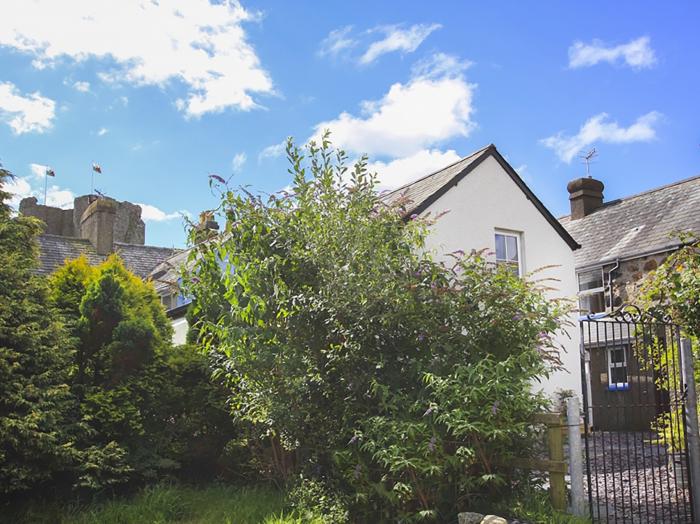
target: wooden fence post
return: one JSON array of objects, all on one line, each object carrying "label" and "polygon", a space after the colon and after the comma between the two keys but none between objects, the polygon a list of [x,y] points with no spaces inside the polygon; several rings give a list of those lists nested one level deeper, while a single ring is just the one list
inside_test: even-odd
[{"label": "wooden fence post", "polygon": [[[563,417],[558,413],[554,424],[547,424],[549,456],[550,460],[560,462],[564,460],[563,439],[562,428],[564,425]],[[567,509],[567,499],[565,477],[564,472],[549,471],[550,483],[550,491],[552,504],[554,509],[565,512]]]},{"label": "wooden fence post", "polygon": [[564,458],[563,439],[564,433],[567,429],[563,415],[559,413],[540,413],[533,416],[533,423],[546,425],[547,430],[548,460],[534,459],[515,459],[514,464],[518,467],[539,471],[547,471],[549,476],[551,502],[554,508],[559,511],[566,512],[568,508],[565,477],[568,471],[568,465]]}]

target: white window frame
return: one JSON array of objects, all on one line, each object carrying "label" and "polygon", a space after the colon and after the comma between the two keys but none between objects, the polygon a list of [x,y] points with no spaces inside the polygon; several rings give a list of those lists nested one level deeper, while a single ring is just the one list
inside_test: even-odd
[{"label": "white window frame", "polygon": [[173,308],[173,295],[170,293],[165,293],[160,295],[160,299],[161,303],[166,310],[167,311],[168,311]]},{"label": "white window frame", "polygon": [[[620,345],[610,346],[607,349],[606,354],[608,370],[608,390],[613,391],[625,391],[629,390],[629,373],[627,355],[628,345],[624,344]],[[624,368],[627,380],[624,382],[612,382],[612,369]],[[612,362],[612,351],[622,350],[623,360],[622,362]]]},{"label": "white window frame", "polygon": [[[605,278],[605,273],[602,266],[599,270],[601,274],[601,280],[602,286],[584,290],[579,290],[577,294],[579,298],[579,309],[583,312],[581,297],[599,294],[601,292],[603,296],[604,312],[607,312],[609,308],[606,291]],[[581,274],[590,273],[596,270],[595,268],[577,272],[577,285],[580,289],[580,281],[579,277]]]},{"label": "white window frame", "polygon": [[[523,274],[522,233],[500,229],[496,229],[494,232],[494,254],[496,254],[496,238],[499,234],[504,237],[509,237],[514,238],[516,242],[517,260],[517,275],[522,278]],[[501,265],[514,266],[513,261],[500,259],[498,259],[496,255],[496,264]],[[506,243],[506,252],[507,250],[507,241]],[[507,252],[505,256],[508,256]]]}]

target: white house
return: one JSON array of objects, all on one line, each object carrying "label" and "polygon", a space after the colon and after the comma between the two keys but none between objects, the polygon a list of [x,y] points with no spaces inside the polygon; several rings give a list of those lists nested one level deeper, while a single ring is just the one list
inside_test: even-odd
[{"label": "white house", "polygon": [[[465,251],[488,249],[494,261],[511,265],[524,277],[534,270],[554,266],[537,273],[534,278],[554,278],[557,291],[549,292],[550,296],[576,299],[578,289],[575,270],[574,251],[580,247],[577,243],[533,193],[492,144],[455,163],[404,186],[387,195],[386,199],[407,198],[410,202],[406,213],[433,216],[449,211],[435,222],[427,239],[428,247],[441,256],[461,249]],[[571,314],[572,327],[558,341],[565,350],[561,356],[566,371],[559,371],[542,384],[542,388],[549,396],[561,388],[581,392],[580,335],[575,314]]]},{"label": "white house", "polygon": [[[550,295],[576,299],[577,288],[573,250],[580,247],[564,228],[550,213],[505,160],[492,144],[457,162],[387,194],[385,199],[406,198],[411,202],[407,210],[409,214],[438,214],[449,209],[432,227],[428,240],[429,247],[440,255],[460,250],[487,249],[493,252],[494,261],[507,263],[525,277],[534,270],[549,266],[553,266],[537,274],[537,278],[552,278],[557,280],[558,290]],[[177,283],[178,275],[186,257],[185,253],[179,253],[156,268],[152,274],[173,322],[176,343],[184,343],[187,330],[185,315],[188,300],[179,294]],[[542,389],[550,395],[561,389],[569,389],[579,393],[581,381],[579,349],[579,331],[576,325],[576,315],[571,315],[574,326],[558,341],[565,349],[561,357],[566,370],[557,373],[541,385]]]}]

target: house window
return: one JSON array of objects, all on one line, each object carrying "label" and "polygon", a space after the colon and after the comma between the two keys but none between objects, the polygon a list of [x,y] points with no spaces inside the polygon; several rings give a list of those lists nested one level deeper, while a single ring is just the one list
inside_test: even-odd
[{"label": "house window", "polygon": [[506,266],[514,272],[517,276],[522,276],[519,235],[513,233],[497,232],[495,235],[496,259],[497,264]]},{"label": "house window", "polygon": [[160,297],[161,303],[166,310],[166,311],[172,309],[173,296],[171,294],[167,293],[160,295]]},{"label": "house window", "polygon": [[626,352],[628,346],[613,346],[608,348],[607,352],[608,362],[608,389],[612,391],[629,390]]},{"label": "house window", "polygon": [[579,306],[582,313],[588,314],[598,313],[606,311],[606,305],[604,279],[602,267],[594,270],[578,273],[579,299]]}]

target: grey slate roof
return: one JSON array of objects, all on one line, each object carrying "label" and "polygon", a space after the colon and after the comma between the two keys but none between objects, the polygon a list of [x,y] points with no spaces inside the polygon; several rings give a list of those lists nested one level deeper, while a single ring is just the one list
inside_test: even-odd
[{"label": "grey slate roof", "polygon": [[423,211],[466,176],[484,160],[492,155],[515,183],[572,250],[579,249],[579,245],[527,186],[516,172],[498,151],[494,145],[491,144],[444,168],[423,177],[386,194],[382,198],[389,203],[395,203],[401,201],[406,216],[413,214],[419,214]]},{"label": "grey slate roof", "polygon": [[574,254],[577,267],[585,267],[614,261],[618,258],[635,258],[646,253],[677,248],[680,243],[677,237],[671,234],[680,231],[694,231],[700,234],[700,175],[625,198],[608,202],[587,216],[577,220],[571,220],[570,215],[559,219],[561,223],[583,247]]},{"label": "grey slate roof", "polygon": [[[38,237],[40,252],[39,258],[40,262],[39,274],[48,274],[52,272],[67,260],[72,260],[84,254],[88,261],[91,265],[100,264],[106,257],[97,254],[89,240],[78,238],[47,234],[43,234]],[[140,277],[145,278],[150,274],[152,269],[162,261],[180,250],[160,247],[120,243],[114,243],[114,250],[123,260],[127,268]]]},{"label": "grey slate roof", "polygon": [[162,260],[155,266],[151,270],[149,276],[153,281],[157,291],[164,290],[167,288],[176,289],[181,275],[181,271],[185,268],[190,251],[190,249],[180,250],[173,254],[169,257]]},{"label": "grey slate roof", "polygon": [[480,157],[483,153],[494,146],[490,145],[483,148],[462,159],[439,170],[429,174],[410,183],[400,187],[385,195],[384,198],[387,202],[393,202],[399,199],[405,199],[406,203],[406,213],[410,215],[416,211],[425,202],[453,180],[454,178],[465,170]]}]

